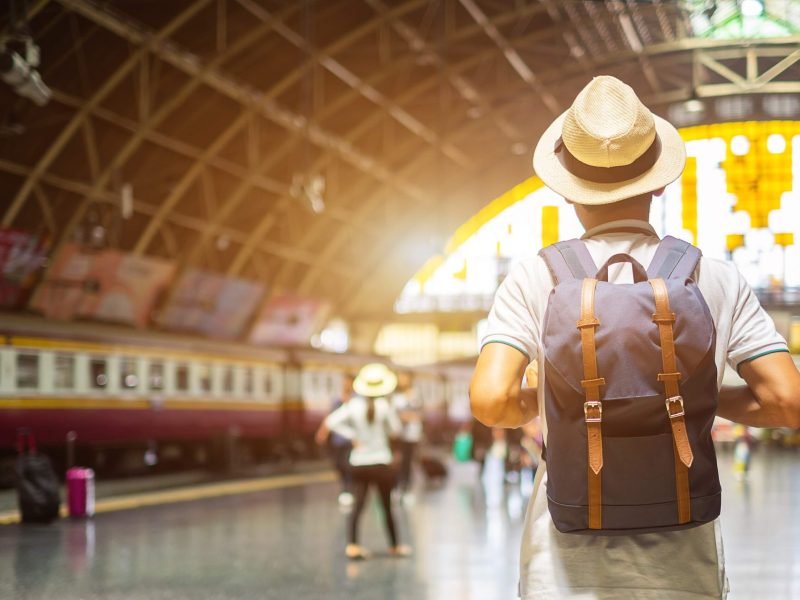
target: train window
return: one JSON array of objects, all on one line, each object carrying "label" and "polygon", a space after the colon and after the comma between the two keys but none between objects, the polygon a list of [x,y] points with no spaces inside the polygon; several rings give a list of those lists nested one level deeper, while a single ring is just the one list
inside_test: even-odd
[{"label": "train window", "polygon": [[198,373],[198,379],[200,391],[207,393],[211,391],[212,385],[211,373],[211,369],[210,365],[205,364],[197,365]]},{"label": "train window", "polygon": [[128,390],[137,388],[139,381],[137,360],[135,358],[125,357],[120,360],[120,387],[123,389]]},{"label": "train window", "polygon": [[243,386],[243,390],[246,395],[252,395],[254,386],[253,376],[253,372],[251,368],[245,368],[244,371]]},{"label": "train window", "polygon": [[161,362],[152,361],[149,366],[149,389],[155,391],[159,391],[164,389],[164,364]]},{"label": "train window", "polygon": [[333,397],[336,393],[335,384],[335,378],[332,374],[328,378],[328,394]]},{"label": "train window", "polygon": [[264,393],[268,396],[272,394],[273,390],[272,379],[272,375],[270,371],[266,371],[264,377]]},{"label": "train window", "polygon": [[73,389],[75,385],[75,360],[74,356],[63,354],[56,354],[54,358],[54,386],[56,389],[65,390]]},{"label": "train window", "polygon": [[175,386],[177,391],[183,392],[188,391],[189,387],[189,370],[187,365],[183,364],[176,365],[176,381]]},{"label": "train window", "polygon": [[222,386],[224,392],[229,393],[234,392],[234,373],[232,367],[226,366],[223,371]]},{"label": "train window", "polygon": [[93,389],[105,389],[108,383],[108,369],[106,359],[94,358],[89,360],[90,376],[90,384]]},{"label": "train window", "polygon": [[17,355],[17,363],[16,376],[17,388],[22,389],[35,389],[38,387],[39,377],[38,371],[39,361],[39,355],[31,353],[22,353]]}]

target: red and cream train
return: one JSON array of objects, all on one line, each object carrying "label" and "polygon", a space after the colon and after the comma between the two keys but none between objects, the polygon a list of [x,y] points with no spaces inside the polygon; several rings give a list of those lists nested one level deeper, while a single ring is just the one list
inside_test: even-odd
[{"label": "red and cream train", "polygon": [[[300,451],[309,447],[311,437],[339,392],[343,375],[376,358],[299,349],[273,349],[88,323],[59,323],[16,315],[0,316],[0,449],[5,456],[13,453],[17,429],[30,428],[41,446],[58,451],[64,447],[68,434],[75,437],[79,451],[107,451],[156,445],[186,450],[232,438],[244,446],[263,449],[280,445]],[[455,424],[469,418],[467,388],[471,367],[466,363],[410,369],[425,412],[427,431],[434,438]]]}]

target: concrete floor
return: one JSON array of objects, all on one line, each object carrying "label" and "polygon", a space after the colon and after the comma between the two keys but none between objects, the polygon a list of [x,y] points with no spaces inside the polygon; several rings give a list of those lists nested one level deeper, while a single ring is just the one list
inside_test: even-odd
[{"label": "concrete floor", "polygon": [[[376,504],[365,514],[362,528],[363,542],[377,553],[369,562],[349,563],[342,557],[345,519],[335,502],[336,487],[323,484],[99,515],[90,522],[61,521],[51,526],[0,526],[0,598],[25,600],[220,599],[415,599],[504,600],[516,597],[517,557],[524,502],[518,486],[509,486],[503,499],[490,509],[470,465],[456,465],[447,487],[418,492],[416,503],[400,511],[402,537],[414,544],[415,557],[396,560],[385,555],[386,544]],[[741,484],[732,478],[730,454],[720,456],[725,488],[723,518],[727,562],[733,600],[800,598],[800,453],[775,451],[756,454],[748,484]]]}]

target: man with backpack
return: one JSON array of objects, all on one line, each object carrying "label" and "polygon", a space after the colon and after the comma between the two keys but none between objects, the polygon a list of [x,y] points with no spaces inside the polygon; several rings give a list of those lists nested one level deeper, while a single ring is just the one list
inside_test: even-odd
[{"label": "man with backpack", "polygon": [[[544,598],[639,599],[725,598],[728,590],[719,525],[720,487],[710,429],[715,414],[752,426],[800,426],[800,375],[781,336],[734,265],[702,256],[697,247],[668,236],[661,241],[648,221],[651,199],[683,173],[686,146],[672,125],[649,112],[630,87],[610,76],[595,77],[579,94],[571,107],[545,131],[534,152],[533,168],[546,185],[570,201],[587,232],[580,239],[553,244],[514,268],[497,292],[470,390],[473,414],[486,425],[517,428],[541,415],[544,441],[543,453],[526,519],[521,554],[520,596],[524,599]],[[725,364],[737,369],[748,386],[721,388]],[[540,363],[537,388],[521,388],[525,368],[533,359]]]}]

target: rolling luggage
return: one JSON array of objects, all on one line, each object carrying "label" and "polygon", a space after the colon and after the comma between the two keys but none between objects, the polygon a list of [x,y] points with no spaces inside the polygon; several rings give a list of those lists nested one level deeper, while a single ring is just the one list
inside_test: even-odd
[{"label": "rolling luggage", "polygon": [[426,480],[431,481],[440,480],[446,478],[448,474],[447,468],[443,462],[437,458],[430,455],[424,455],[420,457],[419,462],[425,476]]},{"label": "rolling luggage", "polygon": [[66,476],[67,500],[69,516],[74,518],[89,517],[94,516],[95,503],[94,472],[91,468],[73,467],[68,470]]},{"label": "rolling luggage", "polygon": [[60,501],[59,483],[49,458],[37,452],[35,440],[32,434],[28,431],[23,430],[18,433],[17,443],[18,455],[16,466],[18,502],[22,523],[48,523],[59,517]]}]

